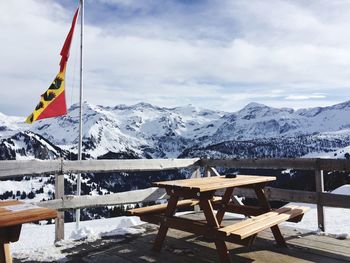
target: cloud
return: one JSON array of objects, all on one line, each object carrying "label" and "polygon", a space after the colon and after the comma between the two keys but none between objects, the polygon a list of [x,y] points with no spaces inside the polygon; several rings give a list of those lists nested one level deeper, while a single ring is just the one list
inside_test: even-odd
[{"label": "cloud", "polygon": [[[273,106],[298,107],[302,105],[324,105],[341,101],[350,96],[350,38],[348,31],[350,16],[345,10],[349,9],[350,3],[343,1],[280,1],[276,0],[262,1],[217,1],[165,1],[159,6],[159,1],[149,0],[142,1],[126,0],[87,0],[86,4],[85,51],[85,100],[96,104],[111,105],[143,101],[165,106],[176,106],[190,103],[197,106],[225,110],[237,110],[249,102],[255,101]],[[58,70],[59,52],[69,27],[75,6],[71,1],[56,1],[13,0],[0,2],[0,25],[2,29],[0,55],[3,61],[0,65],[0,78],[4,88],[0,89],[0,96],[4,102],[0,106],[0,112],[24,115],[29,114],[37,102],[41,93],[48,87]],[[73,43],[67,74],[67,104],[78,101],[78,44],[76,38]]]},{"label": "cloud", "polygon": [[287,100],[303,100],[318,99],[322,99],[327,97],[324,95],[319,94],[315,94],[313,95],[290,95],[285,98]]}]

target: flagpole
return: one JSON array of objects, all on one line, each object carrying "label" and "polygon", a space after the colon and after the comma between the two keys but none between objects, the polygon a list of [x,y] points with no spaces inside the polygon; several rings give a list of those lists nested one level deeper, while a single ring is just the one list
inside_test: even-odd
[{"label": "flagpole", "polygon": [[[84,0],[80,0],[80,10],[81,24],[80,45],[80,85],[79,106],[79,132],[78,153],[78,161],[82,160],[82,119],[83,111],[82,107],[83,97],[83,51],[84,29]],[[77,195],[80,196],[81,194],[81,176],[80,172],[77,176]],[[80,209],[76,209],[76,229],[79,229],[80,215]]]}]

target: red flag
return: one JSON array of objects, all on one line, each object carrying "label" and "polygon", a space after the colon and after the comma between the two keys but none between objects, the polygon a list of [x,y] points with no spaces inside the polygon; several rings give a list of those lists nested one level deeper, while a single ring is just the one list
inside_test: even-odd
[{"label": "red flag", "polygon": [[76,23],[77,17],[79,12],[79,8],[78,8],[75,13],[70,30],[67,36],[61,51],[60,54],[62,57],[60,63],[60,72],[62,72],[64,70],[66,62],[68,61],[70,48],[72,39],[73,38],[74,30]]},{"label": "red flag", "polygon": [[65,95],[65,78],[66,64],[68,60],[69,56],[69,52],[73,36],[77,18],[79,11],[79,6],[73,18],[72,24],[69,32],[65,40],[64,44],[60,53],[61,57],[60,66],[60,70],[56,77],[48,89],[45,93],[41,95],[40,101],[36,107],[31,115],[27,117],[26,122],[30,124],[39,119],[54,117],[64,115],[67,113]]}]

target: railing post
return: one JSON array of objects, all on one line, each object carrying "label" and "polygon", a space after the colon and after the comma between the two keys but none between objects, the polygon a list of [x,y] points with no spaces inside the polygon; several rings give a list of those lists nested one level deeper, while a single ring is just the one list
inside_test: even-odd
[{"label": "railing post", "polygon": [[323,170],[320,170],[319,166],[318,164],[319,160],[316,161],[315,178],[316,185],[317,201],[317,210],[318,224],[318,228],[322,231],[324,232],[325,231],[324,212],[324,208],[322,204],[321,203],[321,193],[324,192],[324,185]]},{"label": "railing post", "polygon": [[[191,178],[200,178],[201,176],[200,172],[201,168],[199,167],[192,173]],[[200,212],[200,207],[199,205],[195,205],[194,207],[194,211],[196,212]]]},{"label": "railing post", "polygon": [[201,177],[200,174],[200,167],[199,167],[192,173],[190,178],[200,178]]},{"label": "railing post", "polygon": [[[63,158],[61,161],[61,171],[59,174],[55,174],[55,199],[60,199],[64,197],[64,183],[63,164]],[[58,216],[55,220],[55,242],[57,242],[64,239],[64,211],[60,211],[59,213],[58,211]]]},{"label": "railing post", "polygon": [[204,177],[210,177],[211,176],[211,172],[210,171],[209,166],[205,166],[204,173]]}]

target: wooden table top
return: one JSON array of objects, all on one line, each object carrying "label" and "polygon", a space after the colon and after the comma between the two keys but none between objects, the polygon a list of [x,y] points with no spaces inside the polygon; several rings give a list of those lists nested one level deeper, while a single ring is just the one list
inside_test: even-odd
[{"label": "wooden table top", "polygon": [[178,180],[166,181],[153,183],[153,185],[161,188],[176,189],[185,189],[194,191],[203,192],[217,190],[226,188],[237,187],[261,183],[265,183],[276,180],[276,177],[270,176],[263,176],[241,175],[237,175],[237,178],[227,178],[224,176],[218,176],[197,178]]},{"label": "wooden table top", "polygon": [[33,205],[27,204],[21,201],[12,200],[10,201],[0,201],[0,228],[5,227],[23,224],[23,223],[27,223],[50,219],[57,217],[57,211],[53,209],[44,208]]}]

